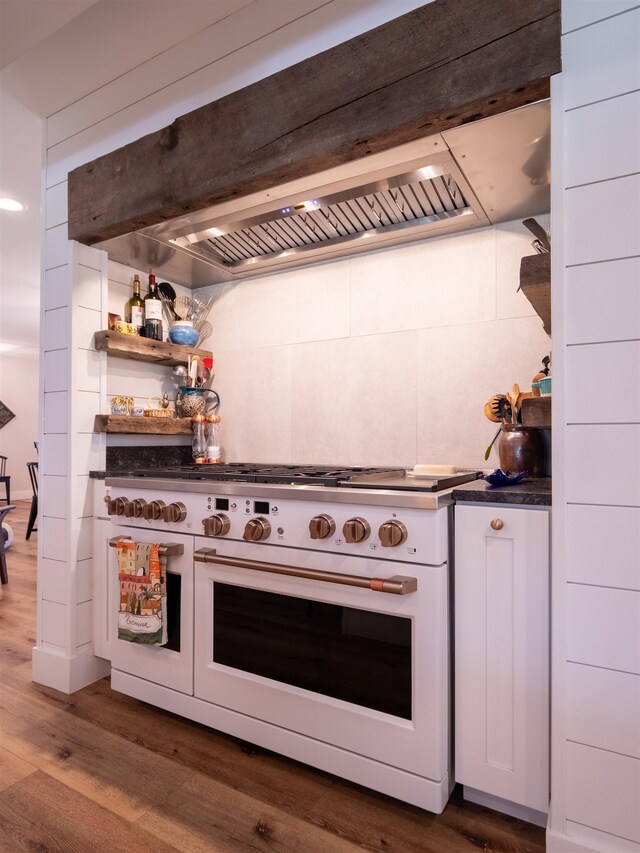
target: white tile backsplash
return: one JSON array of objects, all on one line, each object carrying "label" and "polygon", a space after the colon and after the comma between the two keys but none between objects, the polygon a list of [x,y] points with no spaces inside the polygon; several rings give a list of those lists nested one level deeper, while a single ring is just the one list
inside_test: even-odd
[{"label": "white tile backsplash", "polygon": [[541,366],[541,359],[549,353],[549,340],[537,316],[421,331],[418,337],[418,377],[417,404],[418,438],[416,463],[453,464],[474,468],[499,467],[496,442],[490,460],[484,461],[484,451],[495,434],[497,426],[483,415],[483,406],[493,394],[505,393],[517,382],[522,390],[530,390],[532,379]]},{"label": "white tile backsplash", "polygon": [[218,377],[215,386],[220,395],[222,420],[221,439],[228,460],[236,460],[248,462],[291,462],[291,347],[274,347],[221,354],[218,361]]},{"label": "white tile backsplash", "polygon": [[339,261],[293,270],[284,275],[263,277],[245,282],[242,286],[242,343],[245,348],[271,347],[303,342],[341,338],[349,335],[349,261]]},{"label": "white tile backsplash", "polygon": [[376,252],[351,260],[351,335],[369,335],[495,319],[496,291],[496,237],[494,229],[483,229],[472,233],[468,232],[452,237],[433,238],[428,241]]},{"label": "white tile backsplash", "polygon": [[416,390],[416,368],[415,333],[408,332],[317,343],[296,347],[292,364],[292,460],[310,463],[357,465],[376,464],[408,464],[415,456],[416,432],[415,400]]},{"label": "white tile backsplash", "polygon": [[[532,254],[532,236],[519,221],[431,240],[215,288],[218,297],[212,310],[215,387],[221,396],[222,439],[227,461],[410,465],[426,462],[484,467],[497,464],[497,454],[486,463],[482,456],[496,429],[483,415],[483,405],[493,393],[505,392],[517,381],[526,391],[551,345],[540,320],[522,293],[517,293],[521,257]],[[140,387],[127,367],[110,360],[109,392],[120,393]],[[548,229],[549,215],[536,217]]]}]

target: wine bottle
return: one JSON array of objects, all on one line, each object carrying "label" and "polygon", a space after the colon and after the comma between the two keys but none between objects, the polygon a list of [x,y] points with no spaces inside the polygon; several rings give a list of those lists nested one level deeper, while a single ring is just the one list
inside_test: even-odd
[{"label": "wine bottle", "polygon": [[125,321],[132,324],[137,327],[139,335],[144,333],[144,303],[141,297],[141,286],[139,276],[136,274],[133,281],[133,294],[126,303],[125,308]]},{"label": "wine bottle", "polygon": [[161,341],[163,336],[162,321],[162,302],[158,294],[156,282],[154,273],[149,273],[149,289],[144,298],[144,324],[145,336],[148,338]]}]

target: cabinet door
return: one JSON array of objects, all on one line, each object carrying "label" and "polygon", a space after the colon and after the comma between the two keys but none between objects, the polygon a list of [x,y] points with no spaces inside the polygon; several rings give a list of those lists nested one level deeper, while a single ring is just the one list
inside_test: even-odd
[{"label": "cabinet door", "polygon": [[455,515],[455,780],[475,789],[542,812],[548,811],[549,787],[549,516],[546,510],[511,508],[495,505],[485,507],[456,505]]}]

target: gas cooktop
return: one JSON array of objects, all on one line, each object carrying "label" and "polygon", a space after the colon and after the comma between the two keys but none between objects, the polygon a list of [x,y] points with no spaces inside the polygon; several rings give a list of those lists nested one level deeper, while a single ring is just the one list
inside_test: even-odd
[{"label": "gas cooktop", "polygon": [[357,480],[362,481],[367,478],[403,476],[404,469],[385,467],[354,467],[350,468],[331,466],[305,465],[276,465],[241,463],[226,463],[224,464],[196,464],[162,468],[141,469],[131,472],[133,476],[159,478],[211,480],[233,482],[324,485],[334,487]]},{"label": "gas cooktop", "polygon": [[419,491],[438,491],[475,479],[480,475],[477,471],[464,472],[431,479],[416,479],[406,476],[405,468],[389,467],[356,467],[283,464],[277,465],[242,463],[227,463],[223,464],[197,464],[139,469],[130,472],[126,475],[140,478],[194,480],[273,484],[304,485],[351,488],[396,489]]}]

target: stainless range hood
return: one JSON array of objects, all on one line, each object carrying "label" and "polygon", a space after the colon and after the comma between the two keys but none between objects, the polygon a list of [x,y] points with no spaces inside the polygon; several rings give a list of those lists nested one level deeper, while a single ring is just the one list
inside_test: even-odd
[{"label": "stainless range hood", "polygon": [[197,287],[279,271],[292,267],[548,212],[549,206],[549,103],[545,101],[445,132],[296,181],[147,228],[97,245],[108,251],[110,258],[138,269],[153,268],[158,276],[188,287]]}]

